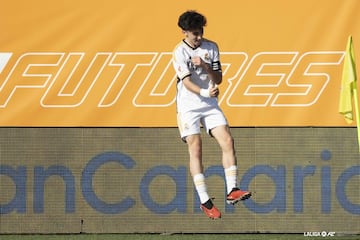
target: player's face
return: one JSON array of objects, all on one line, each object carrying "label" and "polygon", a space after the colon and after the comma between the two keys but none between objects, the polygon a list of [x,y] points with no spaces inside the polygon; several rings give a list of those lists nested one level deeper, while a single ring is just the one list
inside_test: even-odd
[{"label": "player's face", "polygon": [[197,47],[201,45],[201,42],[203,38],[203,29],[195,29],[197,30],[192,30],[184,31],[185,37],[186,42],[192,46],[193,47]]}]

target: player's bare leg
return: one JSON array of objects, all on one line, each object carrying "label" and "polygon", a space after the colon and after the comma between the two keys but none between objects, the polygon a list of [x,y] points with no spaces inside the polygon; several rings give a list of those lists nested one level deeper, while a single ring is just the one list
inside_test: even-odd
[{"label": "player's bare leg", "polygon": [[235,154],[234,141],[230,133],[228,126],[224,125],[215,128],[211,130],[211,133],[217,141],[222,151],[222,162],[224,169],[226,169],[232,166],[237,165],[236,155]]},{"label": "player's bare leg", "polygon": [[202,157],[202,140],[200,134],[194,134],[196,135],[191,135],[186,137],[186,141],[188,145],[189,154],[190,160],[190,172],[192,176],[196,176],[195,175],[203,172]]}]

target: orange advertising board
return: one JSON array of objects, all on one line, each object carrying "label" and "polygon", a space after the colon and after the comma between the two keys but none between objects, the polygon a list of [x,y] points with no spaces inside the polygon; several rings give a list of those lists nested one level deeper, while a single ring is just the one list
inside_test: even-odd
[{"label": "orange advertising board", "polygon": [[348,35],[352,35],[357,59],[360,59],[360,19],[356,16],[360,9],[360,2],[356,0],[312,0],[292,1],[282,0],[228,1],[224,4],[188,0],[175,2],[162,0],[148,1],[57,1],[36,0],[29,2],[16,0],[2,3],[0,11],[0,105],[0,126],[103,126],[170,127],[176,126],[175,75],[171,62],[173,48],[183,37],[177,25],[177,18],[184,11],[195,8],[209,19],[204,36],[219,43],[223,73],[223,82],[220,86],[219,102],[232,126],[348,126],[338,111],[342,67]]}]

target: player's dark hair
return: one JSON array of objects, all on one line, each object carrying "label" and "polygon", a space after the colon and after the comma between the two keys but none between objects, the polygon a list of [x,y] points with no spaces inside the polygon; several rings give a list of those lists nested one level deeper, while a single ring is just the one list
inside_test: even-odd
[{"label": "player's dark hair", "polygon": [[201,29],[205,26],[207,22],[206,17],[199,13],[193,10],[189,10],[180,15],[179,19],[178,20],[178,26],[183,30],[187,31],[192,30]]}]

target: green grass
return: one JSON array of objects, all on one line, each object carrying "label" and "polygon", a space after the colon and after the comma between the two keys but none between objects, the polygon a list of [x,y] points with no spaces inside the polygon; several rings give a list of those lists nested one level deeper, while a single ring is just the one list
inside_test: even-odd
[{"label": "green grass", "polygon": [[302,234],[74,234],[52,235],[0,235],[0,240],[15,240],[19,239],[24,240],[119,240],[187,240],[301,240],[318,240],[322,239],[341,240],[351,240],[360,239],[360,235],[339,235],[332,237],[307,237]]}]

